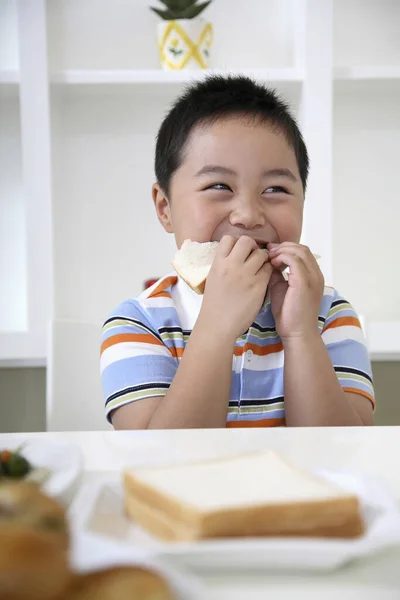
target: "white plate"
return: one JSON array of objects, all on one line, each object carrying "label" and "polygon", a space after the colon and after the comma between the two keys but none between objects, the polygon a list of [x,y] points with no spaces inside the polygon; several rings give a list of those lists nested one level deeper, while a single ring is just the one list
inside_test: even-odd
[{"label": "white plate", "polygon": [[22,446],[21,453],[34,467],[44,467],[50,470],[51,473],[41,487],[45,494],[53,497],[66,504],[70,501],[82,470],[82,458],[80,450],[76,445],[61,440],[47,439],[31,439],[27,440],[22,436],[13,437],[12,440],[8,440],[4,443],[0,440],[0,449],[16,450]]},{"label": "white plate", "polygon": [[123,506],[123,492],[121,478],[104,478],[83,487],[69,510],[71,525],[74,531],[82,531],[106,538],[159,556],[175,564],[179,564],[195,570],[232,569],[236,570],[254,568],[268,569],[333,570],[353,560],[376,552],[390,546],[400,544],[400,514],[398,508],[383,484],[377,479],[352,473],[325,471],[316,472],[359,495],[367,526],[366,532],[361,538],[350,540],[341,540],[309,538],[247,538],[225,539],[186,543],[177,542],[171,543],[162,542],[151,536],[124,515]]},{"label": "white plate", "polygon": [[204,588],[196,577],[170,565],[165,564],[161,559],[155,559],[145,551],[125,546],[106,539],[100,539],[96,536],[81,533],[72,536],[71,565],[73,569],[79,572],[88,572],[114,566],[123,566],[127,565],[138,566],[152,570],[163,576],[170,586],[177,600],[203,600],[207,597]]}]

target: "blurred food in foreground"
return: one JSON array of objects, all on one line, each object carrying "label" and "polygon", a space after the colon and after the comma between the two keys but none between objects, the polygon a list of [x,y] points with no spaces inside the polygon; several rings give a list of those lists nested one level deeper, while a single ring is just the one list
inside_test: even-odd
[{"label": "blurred food in foreground", "polygon": [[14,481],[0,479],[0,600],[174,600],[168,584],[161,576],[151,570],[130,566],[108,568],[85,574],[74,573],[69,564],[70,539],[68,524],[64,507],[55,500],[45,495],[37,486],[25,481]]},{"label": "blurred food in foreground", "polygon": [[0,481],[7,479],[18,480],[24,480],[33,482],[42,485],[52,473],[46,468],[34,466],[22,453],[20,449],[13,451],[6,449],[0,450]]}]

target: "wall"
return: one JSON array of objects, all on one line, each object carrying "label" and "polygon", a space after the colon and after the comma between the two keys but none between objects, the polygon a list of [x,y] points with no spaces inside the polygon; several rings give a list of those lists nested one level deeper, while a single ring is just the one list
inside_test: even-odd
[{"label": "wall", "polygon": [[[45,399],[46,373],[44,368],[21,369],[0,369],[0,432],[23,431],[42,431],[45,427]],[[400,425],[400,362],[375,362],[373,366],[378,407],[375,416],[375,425]]]},{"label": "wall", "polygon": [[45,428],[45,404],[46,372],[44,368],[4,368],[0,370],[0,432],[27,431],[43,431]]},{"label": "wall", "polygon": [[378,406],[376,412],[374,421],[376,425],[387,425],[396,426],[400,425],[400,362],[378,362],[373,364],[373,369],[375,381],[375,388]]}]

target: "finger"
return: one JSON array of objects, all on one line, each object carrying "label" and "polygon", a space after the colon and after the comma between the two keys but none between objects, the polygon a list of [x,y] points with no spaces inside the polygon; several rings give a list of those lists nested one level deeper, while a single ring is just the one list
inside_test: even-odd
[{"label": "finger", "polygon": [[230,254],[233,260],[241,263],[245,262],[253,251],[258,249],[257,243],[251,238],[247,236],[241,236],[237,241],[235,245]]},{"label": "finger", "polygon": [[260,270],[263,265],[269,261],[268,253],[263,250],[256,248],[258,249],[253,251],[246,260],[245,264],[248,269],[252,274],[256,274]]},{"label": "finger", "polygon": [[219,244],[218,248],[218,252],[221,256],[226,257],[228,257],[238,240],[239,239],[232,236],[225,235],[227,236],[223,236]]},{"label": "finger", "polygon": [[303,257],[305,261],[306,260],[310,259],[312,263],[316,263],[320,256],[312,253],[309,247],[305,245],[299,244],[292,242],[284,242],[280,244],[271,243],[273,244],[268,244],[268,248],[270,252],[275,253],[279,250],[290,251],[294,249],[298,255]]},{"label": "finger", "polygon": [[264,262],[257,273],[257,275],[261,273],[265,275],[267,283],[269,282],[274,270],[273,267],[269,261],[268,262]]},{"label": "finger", "polygon": [[292,253],[296,255],[303,260],[307,260],[309,257],[313,258],[311,251],[307,247],[297,244],[290,242],[284,242],[280,244],[269,249],[270,255],[275,255],[281,252]]},{"label": "finger", "polygon": [[265,262],[260,268],[258,272],[256,273],[255,277],[261,281],[263,286],[265,286],[265,293],[267,292],[267,288],[269,284],[274,270],[272,266],[269,262]]},{"label": "finger", "polygon": [[271,259],[280,254],[281,253],[289,253],[297,256],[303,262],[305,267],[310,274],[311,275],[321,270],[314,256],[308,247],[301,245],[289,242],[285,242],[276,247],[270,249],[270,255]]},{"label": "finger", "polygon": [[306,282],[308,286],[311,278],[310,275],[303,261],[295,254],[283,253],[274,257],[270,257],[270,262],[275,268],[279,268],[283,265],[287,265],[290,270],[288,285],[294,285]]},{"label": "finger", "polygon": [[277,243],[268,243],[268,249],[272,251],[272,250],[276,250],[280,248],[297,248],[306,250],[310,251],[308,247],[308,246],[294,242],[286,241],[285,242]]},{"label": "finger", "polygon": [[324,276],[317,261],[317,256],[313,254],[308,246],[292,243],[294,242],[284,242],[274,251],[270,251],[271,259],[280,252],[293,252],[303,263],[309,274],[310,280],[317,286],[323,289],[325,284]]}]

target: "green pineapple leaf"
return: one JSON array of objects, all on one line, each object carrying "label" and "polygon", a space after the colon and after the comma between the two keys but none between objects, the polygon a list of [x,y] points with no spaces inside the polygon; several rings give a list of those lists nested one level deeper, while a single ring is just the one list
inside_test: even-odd
[{"label": "green pineapple leaf", "polygon": [[160,0],[168,8],[164,10],[156,8],[150,6],[151,10],[165,20],[192,19],[198,16],[210,4],[212,0],[207,1],[196,5],[197,0]]},{"label": "green pineapple leaf", "polygon": [[197,4],[184,10],[180,12],[180,18],[183,19],[191,19],[197,17],[211,2],[211,0],[208,0],[208,1],[197,5]]},{"label": "green pineapple leaf", "polygon": [[195,4],[196,4],[197,0],[158,0],[167,7],[167,9],[168,9],[173,12],[179,12],[188,8],[189,8]]},{"label": "green pineapple leaf", "polygon": [[153,12],[154,12],[163,19],[166,20],[175,20],[179,18],[180,18],[178,14],[172,11],[168,10],[162,10],[157,8],[151,7],[150,7]]}]

